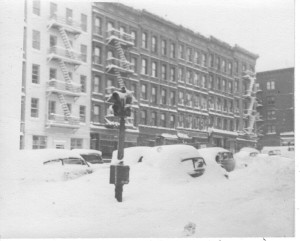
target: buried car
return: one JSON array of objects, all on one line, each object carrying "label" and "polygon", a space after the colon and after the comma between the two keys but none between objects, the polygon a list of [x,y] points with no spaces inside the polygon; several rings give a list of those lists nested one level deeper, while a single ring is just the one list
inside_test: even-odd
[{"label": "buried car", "polygon": [[147,151],[142,160],[146,164],[158,167],[163,177],[171,179],[171,180],[189,177],[198,177],[203,175],[205,171],[206,165],[205,161],[199,154],[197,150],[192,146],[180,144],[174,145],[166,145],[154,147]]},{"label": "buried car", "polygon": [[230,172],[234,170],[235,168],[235,161],[233,157],[233,153],[223,148],[219,147],[210,147],[206,148],[198,149],[199,154],[206,160],[208,159],[216,162],[228,172]]},{"label": "buried car", "polygon": [[10,166],[16,174],[16,178],[22,181],[64,181],[76,178],[93,172],[93,170],[83,158],[79,154],[75,153],[70,150],[56,149],[40,149],[38,150],[20,150],[14,157],[11,161]]}]

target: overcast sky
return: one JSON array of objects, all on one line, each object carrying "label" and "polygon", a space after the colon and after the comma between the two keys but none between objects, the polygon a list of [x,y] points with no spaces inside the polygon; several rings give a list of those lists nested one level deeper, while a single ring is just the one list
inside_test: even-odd
[{"label": "overcast sky", "polygon": [[294,0],[179,0],[146,0],[121,0],[122,3],[140,10],[145,9],[177,24],[180,24],[207,37],[213,36],[232,45],[237,44],[246,49],[260,56],[257,62],[256,68],[256,72],[283,68],[294,67]]}]

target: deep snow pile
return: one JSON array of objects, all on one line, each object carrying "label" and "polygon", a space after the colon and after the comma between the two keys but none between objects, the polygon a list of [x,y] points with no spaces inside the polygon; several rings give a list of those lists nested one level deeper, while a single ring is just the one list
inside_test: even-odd
[{"label": "deep snow pile", "polygon": [[[190,223],[195,224],[195,232],[192,237],[281,237],[294,235],[294,159],[272,156],[262,156],[253,160],[246,168],[238,169],[230,173],[229,179],[222,178],[206,173],[198,178],[187,178],[177,182],[176,175],[171,175],[170,169],[179,173],[180,166],[174,165],[169,169],[160,168],[162,163],[149,162],[145,161],[130,166],[130,183],[124,186],[123,203],[118,203],[114,198],[114,186],[109,184],[109,164],[104,164],[95,172],[72,181],[51,183],[39,182],[28,184],[20,182],[12,189],[3,184],[1,179],[0,218],[0,233],[3,238],[79,238],[120,238],[125,237],[158,238],[185,237],[184,227]],[[162,178],[163,173],[171,179]],[[155,160],[154,151],[151,160]]]}]

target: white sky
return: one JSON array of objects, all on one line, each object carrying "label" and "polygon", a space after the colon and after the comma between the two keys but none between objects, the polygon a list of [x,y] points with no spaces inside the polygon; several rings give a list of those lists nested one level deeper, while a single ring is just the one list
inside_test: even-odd
[{"label": "white sky", "polygon": [[179,1],[171,0],[128,0],[119,2],[138,9],[145,9],[150,12],[158,15],[177,24],[180,24],[202,34],[207,37],[213,36],[232,45],[237,44],[246,49],[260,56],[257,62],[256,69],[257,72],[261,71],[292,67],[294,67],[294,31],[295,27],[294,12],[294,0],[192,0],[184,0]]}]

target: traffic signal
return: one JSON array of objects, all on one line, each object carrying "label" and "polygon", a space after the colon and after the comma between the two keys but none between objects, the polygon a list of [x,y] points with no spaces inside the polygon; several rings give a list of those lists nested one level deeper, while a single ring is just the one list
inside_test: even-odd
[{"label": "traffic signal", "polygon": [[107,100],[107,102],[114,104],[112,106],[112,107],[114,114],[114,116],[120,116],[122,111],[122,100],[120,96],[121,92],[116,91],[115,90]]},{"label": "traffic signal", "polygon": [[132,92],[123,87],[121,90],[122,91],[114,91],[106,101],[113,104],[112,107],[114,114],[114,116],[123,117],[130,117],[131,115],[131,106],[134,98]]}]

